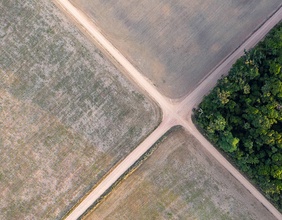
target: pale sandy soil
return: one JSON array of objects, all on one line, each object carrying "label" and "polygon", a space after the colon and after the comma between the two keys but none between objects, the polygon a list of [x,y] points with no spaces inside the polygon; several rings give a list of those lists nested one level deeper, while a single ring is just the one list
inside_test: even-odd
[{"label": "pale sandy soil", "polygon": [[211,156],[193,136],[181,129],[177,129],[166,137],[159,145],[157,149],[149,159],[121,184],[114,189],[110,195],[85,219],[88,220],[105,220],[134,219],[138,220],[163,219],[200,219],[215,220],[224,219],[241,220],[245,219],[252,220],[270,220],[275,218],[223,167]]},{"label": "pale sandy soil", "polygon": [[69,0],[78,8],[85,12],[101,29],[103,33],[126,58],[144,74],[148,78],[153,82],[164,95],[170,98],[180,98],[186,95],[195,89],[199,82],[225,57],[236,49],[263,21],[267,19],[278,6],[281,5],[281,0],[250,0],[246,1],[240,0],[178,0],[177,2],[169,0],[109,0],[105,1],[97,0]]},{"label": "pale sandy soil", "polygon": [[84,200],[73,209],[67,217],[67,219],[75,219],[82,215],[86,209],[108,189],[142,154],[166,131],[173,125],[180,124],[188,130],[202,143],[204,148],[212,155],[239,181],[275,216],[279,219],[282,218],[281,214],[256,190],[254,186],[247,181],[198,131],[193,124],[191,120],[191,112],[193,107],[200,102],[203,96],[215,85],[216,81],[222,74],[226,74],[231,65],[243,54],[244,50],[250,48],[263,38],[268,31],[282,18],[282,9],[278,11],[246,41],[233,53],[229,56],[216,68],[210,74],[194,91],[181,102],[177,102],[171,103],[163,97],[149,81],[145,79],[139,71],[101,34],[101,30],[85,15],[66,0],[57,0],[58,4],[76,23],[80,27],[84,30],[86,34],[92,37],[94,43],[99,44],[108,55],[112,57],[114,62],[119,64],[127,71],[126,74],[155,100],[161,107],[163,111],[163,120],[159,127],[146,139],[114,169],[103,180]]}]

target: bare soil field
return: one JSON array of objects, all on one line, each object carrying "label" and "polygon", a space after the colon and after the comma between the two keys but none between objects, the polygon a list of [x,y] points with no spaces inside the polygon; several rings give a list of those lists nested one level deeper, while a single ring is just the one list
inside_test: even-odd
[{"label": "bare soil field", "polygon": [[261,24],[281,5],[281,0],[250,0],[246,1],[240,0],[211,0],[207,1],[203,0],[182,0],[177,2],[169,0],[145,0],[141,1],[137,0],[109,0],[105,1],[95,0],[70,0],[75,6],[85,12],[98,26],[109,40],[121,51],[123,55],[147,77],[154,83],[163,94],[171,98],[180,98],[191,92],[197,85],[217,64],[233,51]]},{"label": "bare soil field", "polygon": [[0,219],[60,219],[106,172],[133,150],[136,145],[156,127],[160,119],[160,112],[156,105],[145,97],[123,77],[117,69],[72,25],[50,1],[40,0],[1,0],[0,5],[0,159]]},{"label": "bare soil field", "polygon": [[196,139],[181,128],[177,128],[164,139],[160,143],[154,153],[130,176],[114,189],[108,197],[85,218],[86,220],[135,219],[141,220],[158,219],[198,219],[217,220],[222,219],[243,220],[241,219],[268,220],[275,219],[268,210],[251,195],[243,186],[208,153],[204,149]]}]

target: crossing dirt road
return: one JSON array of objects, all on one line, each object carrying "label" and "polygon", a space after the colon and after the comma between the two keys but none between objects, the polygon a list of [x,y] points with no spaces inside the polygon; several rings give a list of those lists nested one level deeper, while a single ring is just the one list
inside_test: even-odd
[{"label": "crossing dirt road", "polygon": [[234,62],[244,53],[244,49],[249,49],[258,43],[268,32],[272,28],[282,19],[282,10],[281,8],[272,16],[256,31],[238,48],[209,73],[208,77],[203,80],[194,91],[181,101],[172,101],[163,96],[154,86],[151,82],[147,79],[119,52],[102,34],[97,26],[84,14],[76,8],[67,0],[54,0],[55,3],[69,16],[98,44],[106,51],[111,58],[125,69],[128,76],[155,101],[158,103],[163,113],[163,118],[161,123],[157,129],[153,132],[133,151],[104,178],[89,195],[84,198],[77,206],[72,209],[65,219],[70,220],[78,219],[107,189],[113,185],[123,173],[127,170],[160,138],[172,127],[176,125],[181,125],[197,138],[206,149],[238,180],[274,215],[278,219],[282,219],[281,213],[247,180],[206,140],[196,128],[191,119],[192,110],[214,86],[219,78],[228,71]]}]

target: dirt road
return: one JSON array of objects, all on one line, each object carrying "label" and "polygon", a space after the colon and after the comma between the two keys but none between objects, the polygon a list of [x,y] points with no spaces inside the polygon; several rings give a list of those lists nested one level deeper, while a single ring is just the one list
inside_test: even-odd
[{"label": "dirt road", "polygon": [[69,213],[66,219],[73,220],[78,218],[129,168],[162,136],[174,125],[180,125],[187,129],[191,134],[195,136],[210,153],[237,179],[272,213],[278,219],[282,219],[281,213],[274,208],[256,189],[253,185],[248,182],[209,142],[201,135],[192,122],[191,117],[193,107],[201,101],[204,95],[208,93],[214,86],[219,78],[228,71],[234,62],[244,53],[244,49],[248,49],[252,47],[263,38],[264,35],[282,19],[282,9],[278,10],[271,18],[254,33],[235,51],[218,65],[209,75],[193,92],[182,101],[173,103],[158,92],[151,82],[147,79],[120,53],[101,33],[96,25],[85,15],[66,0],[54,0],[62,9],[66,13],[74,19],[78,25],[84,29],[108,54],[126,70],[129,77],[141,88],[158,103],[163,112],[163,118],[162,122],[156,130],[149,136],[99,183],[89,195]]}]

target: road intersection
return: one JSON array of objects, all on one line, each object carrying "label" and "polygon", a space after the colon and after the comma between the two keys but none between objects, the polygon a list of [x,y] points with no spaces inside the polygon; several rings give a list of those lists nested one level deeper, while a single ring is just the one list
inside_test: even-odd
[{"label": "road intersection", "polygon": [[82,12],[76,8],[67,0],[54,0],[55,3],[69,16],[74,20],[77,25],[81,28],[99,45],[103,48],[108,55],[124,69],[128,77],[133,80],[136,84],[158,104],[162,111],[163,116],[162,121],[158,127],[138,146],[122,161],[104,177],[98,185],[78,204],[69,212],[65,219],[69,220],[73,220],[77,219],[101,196],[148,150],[158,140],[173,126],[180,125],[196,137],[207,150],[239,181],[274,215],[278,219],[282,219],[281,213],[245,178],[212,146],[196,128],[191,119],[193,108],[200,103],[202,99],[215,85],[218,79],[224,74],[226,74],[236,60],[243,55],[245,49],[249,49],[258,43],[268,32],[272,28],[282,19],[282,7],[274,14],[260,27],[239,47],[223,60],[218,66],[213,69],[203,81],[199,84],[195,90],[182,100],[176,101],[172,101],[162,95],[149,80],[144,77],[109,41],[102,34],[98,27]]}]

